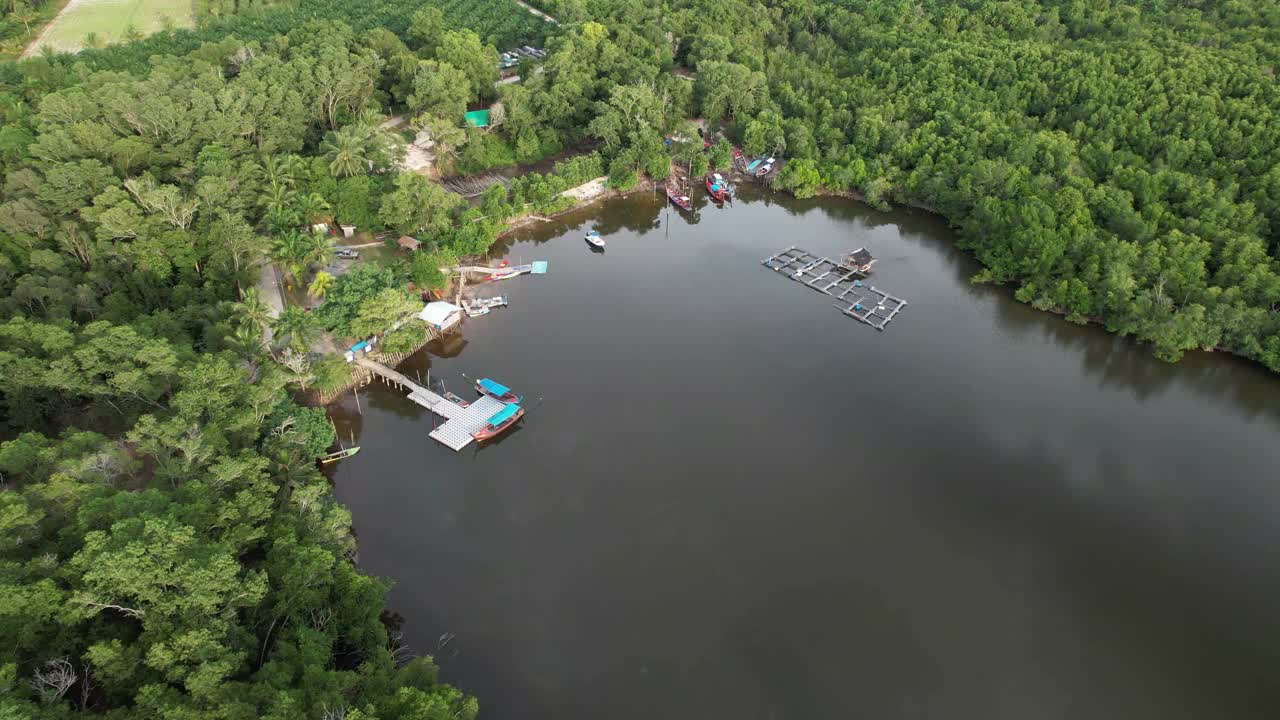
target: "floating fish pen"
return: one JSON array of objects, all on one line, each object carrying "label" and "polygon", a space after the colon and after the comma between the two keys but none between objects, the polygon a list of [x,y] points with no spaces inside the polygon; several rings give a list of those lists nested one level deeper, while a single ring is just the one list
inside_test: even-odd
[{"label": "floating fish pen", "polygon": [[814,254],[802,249],[792,246],[765,259],[762,263],[765,267],[838,300],[834,306],[846,315],[881,330],[908,304],[905,300],[863,283],[875,260],[864,248],[845,254],[838,260]]}]

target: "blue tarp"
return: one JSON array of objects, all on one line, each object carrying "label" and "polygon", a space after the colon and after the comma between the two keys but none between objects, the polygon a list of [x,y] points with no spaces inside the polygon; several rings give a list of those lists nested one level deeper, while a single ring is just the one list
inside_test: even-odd
[{"label": "blue tarp", "polygon": [[483,378],[478,381],[478,384],[487,392],[496,395],[501,396],[510,392],[510,389],[503,385],[487,378]]},{"label": "blue tarp", "polygon": [[513,403],[505,405],[503,409],[499,411],[489,418],[487,422],[491,427],[496,427],[510,418],[520,410],[520,405]]},{"label": "blue tarp", "polygon": [[763,158],[759,158],[754,160],[747,166],[746,171],[749,172],[753,171],[758,165],[762,162]]},{"label": "blue tarp", "polygon": [[548,267],[547,261],[533,261],[531,264],[532,268],[530,273],[534,274],[546,274]]}]

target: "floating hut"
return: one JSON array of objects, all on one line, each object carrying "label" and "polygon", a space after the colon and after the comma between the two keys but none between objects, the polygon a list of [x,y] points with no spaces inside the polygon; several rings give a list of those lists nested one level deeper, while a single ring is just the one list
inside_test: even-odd
[{"label": "floating hut", "polygon": [[859,249],[846,253],[841,256],[841,265],[846,268],[855,272],[865,275],[869,273],[876,260],[866,248],[859,248]]}]

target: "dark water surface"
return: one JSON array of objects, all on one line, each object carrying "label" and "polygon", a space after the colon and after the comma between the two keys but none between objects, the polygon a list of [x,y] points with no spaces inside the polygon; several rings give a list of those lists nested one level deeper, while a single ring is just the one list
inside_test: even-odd
[{"label": "dark water surface", "polygon": [[[918,211],[879,213],[848,200],[797,201],[750,193],[731,208],[701,207],[694,223],[647,196],[618,201],[527,231],[508,248],[511,260],[549,259],[550,273],[493,286],[511,297],[511,308],[466,323],[463,339],[411,358],[401,369],[443,379],[469,397],[463,374],[492,376],[527,394],[534,409],[517,432],[477,452],[453,453],[427,437],[433,418],[398,393],[370,385],[360,417],[350,396],[336,412],[364,448],[335,471],[337,496],[352,510],[364,569],[395,582],[390,598],[412,650],[437,656],[447,680],[478,696],[486,720],[706,718],[834,718],[1008,720],[1276,718],[1280,709],[1280,379],[1228,357],[1200,353],[1168,366],[1134,343],[1020,306],[1006,289],[970,285],[976,263],[955,249],[941,221]],[[883,334],[839,314],[826,297],[760,267],[761,258],[792,243],[826,255],[866,244],[880,259],[873,282],[911,302]],[[607,236],[607,253],[593,255],[581,238],[592,227]]]}]

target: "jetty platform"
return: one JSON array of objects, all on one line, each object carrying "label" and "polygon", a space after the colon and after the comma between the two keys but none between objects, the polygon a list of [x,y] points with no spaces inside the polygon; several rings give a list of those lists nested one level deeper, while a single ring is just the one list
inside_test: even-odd
[{"label": "jetty platform", "polygon": [[836,299],[834,306],[844,314],[881,331],[908,304],[905,300],[865,283],[866,274],[830,258],[813,254],[794,245],[763,259],[762,265],[797,282]]},{"label": "jetty platform", "polygon": [[465,408],[423,387],[401,373],[364,357],[359,357],[354,362],[407,391],[409,399],[443,418],[444,422],[430,432],[429,436],[455,451],[459,451],[474,441],[472,434],[485,426],[490,418],[507,404],[489,396],[482,396]]}]

